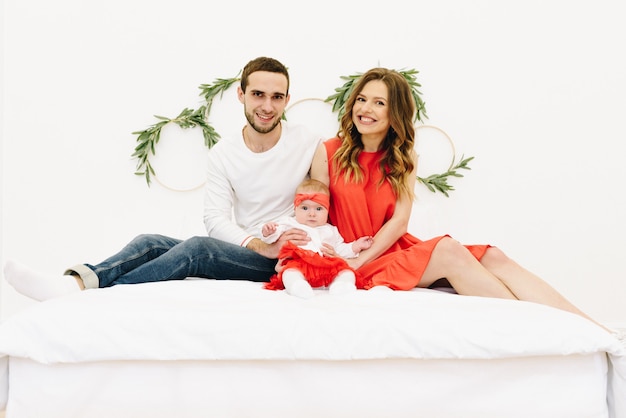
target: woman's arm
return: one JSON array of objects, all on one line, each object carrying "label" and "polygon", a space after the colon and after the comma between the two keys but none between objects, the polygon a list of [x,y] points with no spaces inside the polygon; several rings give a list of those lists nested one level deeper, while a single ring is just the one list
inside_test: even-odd
[{"label": "woman's arm", "polygon": [[[407,232],[413,201],[404,194],[397,199],[393,215],[374,236],[372,246],[368,249],[361,252],[358,258],[347,260],[350,266],[354,268],[358,268],[379,257],[397,241],[402,236]],[[410,190],[414,190],[416,181],[417,163],[417,155],[414,151],[413,156],[415,162],[413,170],[408,178],[408,186]]]},{"label": "woman's arm", "polygon": [[310,170],[310,176],[312,179],[320,181],[326,185],[329,186],[330,181],[328,165],[328,160],[326,148],[323,142],[318,146],[313,158],[312,163]]}]

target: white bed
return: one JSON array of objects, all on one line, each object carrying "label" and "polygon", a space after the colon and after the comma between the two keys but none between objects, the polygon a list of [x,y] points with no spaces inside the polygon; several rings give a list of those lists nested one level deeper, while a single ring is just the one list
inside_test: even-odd
[{"label": "white bed", "polygon": [[261,283],[190,279],[182,281],[120,286],[83,292],[37,304],[7,319],[0,326],[0,409],[6,405],[6,418],[45,417],[275,417],[551,417],[626,417],[626,351],[615,338],[581,317],[532,303],[462,296],[420,288],[409,292],[359,292],[336,298],[319,289],[312,300],[302,300],[280,292],[263,290]]}]

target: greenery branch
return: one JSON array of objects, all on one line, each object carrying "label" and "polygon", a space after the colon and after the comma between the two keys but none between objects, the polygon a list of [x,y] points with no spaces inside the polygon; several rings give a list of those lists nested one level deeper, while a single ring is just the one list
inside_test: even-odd
[{"label": "greenery branch", "polygon": [[201,91],[200,96],[204,97],[206,104],[206,117],[208,118],[215,97],[219,94],[220,100],[223,96],[224,92],[230,88],[236,82],[240,81],[240,77],[241,71],[235,77],[226,79],[222,78],[218,78],[211,84],[202,84],[198,87]]},{"label": "greenery branch", "polygon": [[455,164],[454,159],[449,169],[444,173],[434,174],[424,178],[417,176],[417,180],[425,185],[430,191],[434,192],[438,191],[442,193],[447,197],[449,197],[449,192],[456,189],[448,183],[448,179],[450,176],[455,177],[464,177],[457,170],[463,169],[467,170],[471,170],[468,164],[474,157],[465,158],[462,156],[460,161]]},{"label": "greenery branch", "polygon": [[205,119],[206,110],[206,106],[202,106],[196,110],[185,108],[176,118],[169,118],[162,116],[154,115],[160,122],[154,124],[142,131],[133,132],[137,137],[137,143],[132,157],[137,158],[136,175],[144,176],[148,185],[151,185],[151,176],[156,175],[149,159],[149,155],[155,155],[155,148],[160,139],[161,131],[164,126],[170,123],[174,123],[183,129],[198,127],[202,128],[205,145],[210,148],[219,140],[220,136],[214,129]]},{"label": "greenery branch", "polygon": [[[417,176],[417,180],[422,183],[432,192],[440,192],[449,198],[449,192],[455,189],[448,182],[448,177],[464,177],[457,170],[463,169],[470,170],[468,163],[475,157],[463,158],[455,165],[455,157],[450,167],[445,173],[434,174],[424,178]],[[345,111],[345,104],[354,87],[356,81],[361,77],[362,73],[358,73],[347,76],[341,76],[341,79],[345,81],[343,85],[335,89],[335,94],[328,97],[325,102],[332,102],[332,111],[338,113],[338,120],[340,120]],[[421,84],[417,82],[417,77],[418,71],[413,68],[408,70],[398,70],[399,73],[404,76],[411,88],[411,93],[416,106],[416,112],[414,121],[422,122],[428,118],[426,112],[425,103],[422,98],[422,94],[420,90]]]},{"label": "greenery branch", "polygon": [[[199,88],[206,103],[196,110],[187,108],[174,118],[170,118],[154,115],[160,121],[143,130],[134,132],[137,143],[132,157],[137,159],[136,175],[145,176],[147,184],[151,185],[151,177],[156,174],[150,162],[150,155],[155,155],[155,148],[159,141],[162,127],[170,123],[174,123],[184,129],[198,127],[202,129],[205,144],[209,149],[218,142],[220,136],[208,122],[210,111],[216,97],[222,98],[225,91],[240,80],[241,71],[233,78],[216,78],[212,84],[201,84]],[[468,163],[475,157],[463,158],[457,164],[454,159],[449,169],[444,173],[434,174],[424,178],[417,176],[417,180],[425,185],[431,192],[440,192],[449,198],[449,192],[455,189],[448,182],[449,177],[464,177],[457,171],[463,169],[470,170]],[[332,112],[338,113],[338,121],[345,112],[345,104],[354,87],[356,81],[363,73],[339,77],[345,81],[343,85],[335,89],[335,93],[323,101],[332,103]],[[411,93],[416,105],[415,121],[423,122],[427,118],[425,104],[420,90],[421,84],[417,82],[418,71],[414,69],[404,70],[397,71],[404,76],[411,88]],[[281,118],[286,119],[284,113]]]},{"label": "greenery branch", "polygon": [[[347,76],[341,76],[340,78],[346,82],[341,87],[335,88],[335,93],[327,98],[324,102],[332,102],[332,111],[338,113],[338,119],[339,121],[345,112],[345,104],[354,87],[356,81],[361,77],[363,73],[358,73]],[[422,86],[417,81],[416,76],[419,72],[413,68],[409,70],[398,70],[399,73],[406,79],[410,86],[412,95],[416,105],[416,109],[415,120],[422,122],[424,118],[428,118],[426,114],[425,103],[422,98],[422,92],[418,89]]]}]

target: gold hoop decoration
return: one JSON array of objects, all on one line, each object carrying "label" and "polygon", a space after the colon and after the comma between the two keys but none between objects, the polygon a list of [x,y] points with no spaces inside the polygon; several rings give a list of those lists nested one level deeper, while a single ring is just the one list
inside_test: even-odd
[{"label": "gold hoop decoration", "polygon": [[162,128],[170,123],[174,123],[183,129],[187,129],[193,127],[200,127],[203,133],[205,144],[209,149],[219,140],[220,136],[206,120],[207,106],[202,106],[196,110],[186,108],[176,117],[171,119],[166,117],[155,115],[155,117],[161,121],[142,131],[133,132],[134,135],[138,135],[136,140],[138,143],[132,156],[137,159],[137,170],[134,174],[144,176],[149,187],[151,183],[151,176],[155,176],[155,171],[150,162],[150,155],[156,155],[156,146],[160,140]]},{"label": "gold hoop decoration", "polygon": [[427,177],[423,177],[417,176],[418,181],[425,185],[431,192],[439,191],[449,198],[449,192],[454,190],[454,187],[448,183],[448,179],[450,176],[455,177],[464,177],[457,170],[463,169],[467,170],[471,170],[468,164],[474,157],[465,158],[462,156],[460,161],[456,163],[456,151],[454,143],[449,135],[442,129],[433,125],[419,125],[415,127],[416,138],[420,129],[431,129],[435,130],[444,136],[450,146],[452,153],[452,158],[447,170],[443,173],[433,174]]},{"label": "gold hoop decoration", "polygon": [[285,113],[286,113],[291,109],[296,106],[303,103],[313,101],[325,103],[327,103],[327,101],[323,99],[319,98],[302,98],[304,99],[300,99],[295,102],[291,104],[285,109]]},{"label": "gold hoop decoration", "polygon": [[[222,97],[224,92],[239,80],[240,71],[236,77],[226,79],[218,77],[213,84],[203,84],[199,87],[206,103],[197,110],[185,108],[178,117],[170,119],[165,117],[155,115],[159,122],[142,131],[133,132],[138,143],[132,156],[137,159],[137,170],[134,174],[144,176],[149,187],[151,182],[151,177],[156,178],[155,172],[149,161],[150,154],[155,155],[155,147],[159,140],[161,128],[168,123],[174,122],[182,128],[197,127],[202,128],[206,146],[210,148],[219,140],[220,136],[208,122],[209,115],[213,101],[218,95]],[[475,157],[465,158],[461,157],[461,161],[455,164],[455,154],[454,145],[448,135],[438,128],[426,124],[422,127],[431,127],[440,131],[447,137],[453,148],[453,158],[448,170],[444,173],[431,175],[425,178],[417,177],[419,181],[426,185],[430,191],[435,192],[439,191],[449,198],[448,192],[455,189],[447,183],[448,176],[463,177],[457,170],[462,169],[470,169],[467,164]],[[320,101],[333,104],[331,113],[337,113],[337,121],[343,115],[346,101],[354,86],[355,81],[363,74],[358,73],[348,76],[341,76],[340,78],[347,81],[340,87],[335,89],[335,93],[324,100],[313,98],[301,99],[290,106],[284,111],[283,118],[288,110],[304,102],[311,101]],[[417,69],[396,70],[404,76],[411,88],[412,96],[416,105],[415,121],[423,122],[423,118],[427,118],[425,104],[421,97],[420,85],[416,80]],[[181,190],[170,187],[157,180],[162,186],[175,191],[192,191],[200,188],[204,184],[188,189]]]},{"label": "gold hoop decoration", "polygon": [[155,171],[151,179],[167,190],[177,192],[192,192],[202,188],[206,182],[206,156],[208,150],[202,140],[202,135],[197,127],[192,127],[184,129],[173,123],[162,126],[160,142],[155,147],[156,152],[151,159],[151,165]]},{"label": "gold hoop decoration", "polygon": [[336,136],[338,129],[338,122],[331,110],[331,104],[320,98],[305,98],[296,101],[288,106],[285,112],[287,120],[296,124],[311,125],[311,120],[315,120],[314,132],[322,136],[326,139]]},{"label": "gold hoop decoration", "polygon": [[[447,141],[451,149],[452,153],[452,157],[451,162],[448,168],[449,169],[453,167],[455,159],[456,151],[454,143],[449,135],[442,129],[434,125],[416,125],[415,127],[416,137],[417,140],[418,132],[420,130],[427,129],[431,129],[436,131],[443,135]],[[416,146],[418,145],[416,140]]]},{"label": "gold hoop decoration", "polygon": [[204,181],[200,184],[196,186],[184,189],[173,188],[173,187],[167,185],[160,180],[159,179],[156,175],[153,175],[153,179],[162,187],[170,191],[182,193],[191,192],[201,189],[205,186],[206,182],[206,180]]},{"label": "gold hoop decoration", "polygon": [[155,155],[155,148],[160,139],[161,129],[169,123],[174,123],[185,129],[192,127],[198,127],[202,128],[205,144],[210,149],[221,137],[208,122],[208,119],[214,98],[218,95],[222,97],[223,93],[239,80],[239,74],[235,77],[227,79],[219,78],[215,80],[213,84],[203,84],[198,87],[202,90],[200,94],[207,103],[196,110],[185,108],[176,118],[171,118],[155,115],[155,117],[161,121],[154,124],[142,131],[133,132],[132,134],[137,135],[137,144],[132,157],[137,159],[136,175],[144,176],[149,187],[151,183],[151,176],[155,176],[155,172],[150,162],[150,155]]}]

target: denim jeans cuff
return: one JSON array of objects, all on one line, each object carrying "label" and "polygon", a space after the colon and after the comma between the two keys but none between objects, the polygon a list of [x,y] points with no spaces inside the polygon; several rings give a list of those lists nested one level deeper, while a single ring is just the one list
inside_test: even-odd
[{"label": "denim jeans cuff", "polygon": [[68,269],[64,273],[64,275],[77,274],[79,275],[83,282],[85,289],[92,289],[99,288],[99,281],[98,277],[95,272],[88,267],[82,264],[80,264]]}]

